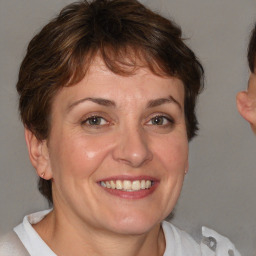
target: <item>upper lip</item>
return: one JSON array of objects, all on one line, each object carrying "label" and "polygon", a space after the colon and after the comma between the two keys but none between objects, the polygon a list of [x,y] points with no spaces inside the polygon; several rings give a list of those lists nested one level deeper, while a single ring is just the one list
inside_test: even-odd
[{"label": "upper lip", "polygon": [[99,179],[98,182],[105,181],[109,181],[114,180],[112,181],[119,180],[128,180],[132,181],[139,180],[147,180],[156,181],[154,182],[160,181],[156,178],[151,176],[145,175],[134,176],[126,175],[121,175],[117,176],[112,176],[105,178]]}]

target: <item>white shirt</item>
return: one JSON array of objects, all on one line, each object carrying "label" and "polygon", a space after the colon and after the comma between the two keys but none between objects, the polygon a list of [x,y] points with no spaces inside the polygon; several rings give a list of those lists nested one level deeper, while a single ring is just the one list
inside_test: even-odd
[{"label": "white shirt", "polygon": [[[163,220],[162,226],[166,242],[166,248],[163,256],[233,256],[241,256],[234,246],[227,238],[220,235],[214,231],[205,227],[202,228],[202,232],[203,238],[200,244],[196,243],[192,237],[185,232],[179,229],[170,223]],[[15,232],[28,252],[32,256],[57,256],[47,245],[33,228],[32,225],[38,223],[42,218],[52,210],[47,210],[25,216],[21,224],[14,228]],[[1,241],[0,239],[0,256],[11,256],[10,252],[13,248],[12,247],[11,241],[8,246],[8,241]],[[5,246],[1,246],[1,245],[5,244]]]},{"label": "white shirt", "polygon": [[44,211],[38,212],[25,216],[22,223],[16,227],[15,226],[14,230],[27,250],[31,256],[57,256],[47,245],[41,238],[32,226],[32,224],[35,224],[41,221],[51,210],[46,210]]}]

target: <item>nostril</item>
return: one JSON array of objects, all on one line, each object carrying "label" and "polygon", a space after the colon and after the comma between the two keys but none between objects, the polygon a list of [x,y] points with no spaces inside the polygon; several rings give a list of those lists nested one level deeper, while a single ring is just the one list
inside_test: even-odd
[{"label": "nostril", "polygon": [[138,167],[152,160],[153,159],[153,155],[150,149],[149,149],[147,141],[141,134],[133,132],[128,132],[124,135],[120,135],[123,136],[117,144],[113,151],[113,156],[116,161],[119,161],[132,166],[134,167]]}]

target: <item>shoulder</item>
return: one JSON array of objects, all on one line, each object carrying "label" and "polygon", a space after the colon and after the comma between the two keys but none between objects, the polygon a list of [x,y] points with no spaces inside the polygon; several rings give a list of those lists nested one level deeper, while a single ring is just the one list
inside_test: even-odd
[{"label": "shoulder", "polygon": [[197,256],[201,256],[201,252],[199,244],[187,233],[168,222],[164,221],[162,224],[166,242],[166,251],[164,255],[165,256],[173,255],[186,256],[191,256],[189,255]]},{"label": "shoulder", "polygon": [[[166,252],[164,256],[174,255],[191,256],[189,255],[198,256],[231,256],[229,255],[237,256],[241,256],[241,255],[232,242],[227,238],[221,235],[215,231],[211,229],[204,227],[202,229],[202,239],[199,245],[189,234],[182,230],[181,230],[170,223],[163,221],[162,226],[164,231],[166,242]],[[173,248],[176,248],[174,252]]]},{"label": "shoulder", "polygon": [[202,227],[202,235],[203,237],[200,245],[201,249],[203,255],[224,256],[228,255],[227,256],[231,255],[236,256],[241,256],[241,255],[234,245],[228,238],[221,235],[215,231],[211,229],[206,227]]},{"label": "shoulder", "polygon": [[0,256],[14,256],[12,255],[19,256],[25,256],[29,255],[22,244],[20,240],[14,231],[11,232],[5,235],[0,238]]}]

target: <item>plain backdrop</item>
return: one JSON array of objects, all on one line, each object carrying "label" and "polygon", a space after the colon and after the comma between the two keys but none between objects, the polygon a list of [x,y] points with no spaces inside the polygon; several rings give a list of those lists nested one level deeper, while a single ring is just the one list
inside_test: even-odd
[{"label": "plain backdrop", "polygon": [[[200,126],[199,136],[190,143],[190,165],[189,172],[185,179],[184,187],[175,211],[173,223],[185,230],[197,238],[202,224],[210,227],[222,234],[229,237],[236,245],[243,255],[250,256],[256,254],[256,167],[256,139],[250,130],[249,125],[238,115],[235,98],[238,91],[246,88],[249,74],[246,59],[246,52],[250,31],[256,19],[256,2],[251,0],[144,0],[142,2],[166,16],[172,19],[182,27],[184,35],[189,45],[197,54],[205,67],[206,75],[206,87],[200,98],[197,109]],[[36,32],[63,7],[72,1],[62,0],[0,0],[0,142],[0,234],[5,233],[20,222],[24,215],[47,207],[47,203],[37,191],[36,184],[37,179],[34,171],[29,162],[23,134],[23,128],[19,120],[17,108],[17,97],[15,89],[19,65],[24,56],[26,47],[29,41]]]}]

